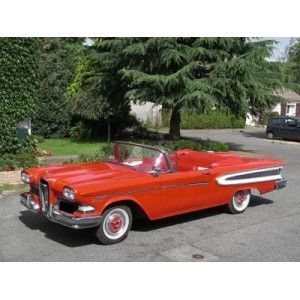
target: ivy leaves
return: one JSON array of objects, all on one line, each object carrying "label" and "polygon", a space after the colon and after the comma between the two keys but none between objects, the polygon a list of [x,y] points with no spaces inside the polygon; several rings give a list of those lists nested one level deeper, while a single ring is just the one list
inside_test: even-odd
[{"label": "ivy leaves", "polygon": [[39,93],[38,68],[38,53],[36,40],[32,38],[0,38],[0,129],[0,154],[8,152],[15,152],[18,148],[22,146],[17,137],[16,129],[16,125],[21,121],[32,116],[36,109],[36,104]]}]

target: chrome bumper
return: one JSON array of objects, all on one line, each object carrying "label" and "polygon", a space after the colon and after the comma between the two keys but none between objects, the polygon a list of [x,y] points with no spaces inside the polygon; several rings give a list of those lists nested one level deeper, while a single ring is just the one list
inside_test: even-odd
[{"label": "chrome bumper", "polygon": [[75,229],[80,229],[94,227],[98,226],[101,222],[102,218],[102,216],[82,217],[79,218],[72,215],[59,210],[57,205],[50,205],[49,210],[47,214],[48,219],[52,221],[69,227]]},{"label": "chrome bumper", "polygon": [[40,213],[40,206],[35,202],[32,194],[28,192],[25,192],[20,195],[21,197],[21,204],[22,204],[31,211],[35,213]]},{"label": "chrome bumper", "polygon": [[277,180],[276,183],[276,189],[278,190],[286,187],[287,185],[287,180],[283,178],[284,179]]},{"label": "chrome bumper", "polygon": [[[49,210],[45,215],[49,220],[74,229],[81,229],[99,226],[103,216],[80,217],[75,217],[72,215],[59,210],[58,205],[50,205]],[[41,213],[40,206],[35,202],[31,193],[26,192],[20,195],[22,204],[31,211],[35,213]]]}]

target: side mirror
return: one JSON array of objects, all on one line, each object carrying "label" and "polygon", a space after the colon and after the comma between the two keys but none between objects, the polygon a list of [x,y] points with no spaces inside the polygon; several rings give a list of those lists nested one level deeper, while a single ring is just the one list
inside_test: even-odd
[{"label": "side mirror", "polygon": [[150,174],[154,177],[158,177],[159,176],[159,172],[158,174],[157,170],[153,169],[154,170],[151,170],[149,174]]},{"label": "side mirror", "polygon": [[154,166],[153,167],[150,173],[150,174],[155,177],[158,177],[159,175],[162,171],[160,167]]}]

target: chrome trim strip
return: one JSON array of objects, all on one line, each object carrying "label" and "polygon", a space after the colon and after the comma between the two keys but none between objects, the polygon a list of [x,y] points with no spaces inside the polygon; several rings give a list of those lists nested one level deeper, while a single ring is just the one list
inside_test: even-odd
[{"label": "chrome trim strip", "polygon": [[140,193],[147,192],[151,192],[157,190],[164,190],[172,188],[177,188],[193,186],[200,186],[207,185],[210,183],[207,181],[203,182],[188,183],[173,185],[161,186],[152,188],[136,190],[131,191],[127,192],[122,192],[100,196],[95,196],[93,199],[93,203],[98,203],[102,201],[107,198],[118,196],[135,194]]},{"label": "chrome trim strip", "polygon": [[207,185],[210,183],[207,181],[203,182],[201,182],[189,183],[179,184],[175,185],[163,186],[162,189],[177,188],[183,187],[196,186],[200,186]]},{"label": "chrome trim strip", "polygon": [[[281,170],[283,167],[279,166],[281,167],[274,167],[259,169],[252,170],[248,171],[231,173],[229,174],[223,175],[217,178],[216,181],[219,185],[226,186],[255,183],[262,182],[277,180],[279,180],[283,178],[280,174]],[[275,175],[264,176],[252,177],[254,175],[252,174],[258,173],[272,171],[276,171],[274,170],[279,170],[279,174]],[[248,174],[253,175],[248,178],[240,179],[229,179],[237,176],[246,175]]]}]

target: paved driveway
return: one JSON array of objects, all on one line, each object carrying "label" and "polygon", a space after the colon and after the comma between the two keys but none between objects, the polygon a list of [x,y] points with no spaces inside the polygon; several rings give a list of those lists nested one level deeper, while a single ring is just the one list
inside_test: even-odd
[{"label": "paved driveway", "polygon": [[216,208],[154,222],[146,222],[135,224],[128,237],[124,242],[110,246],[104,246],[96,244],[89,230],[75,231],[51,222],[41,215],[34,215],[21,206],[17,195],[0,199],[0,261],[300,261],[300,228],[299,185],[300,179],[299,162],[300,144],[294,143],[271,142],[264,140],[264,129],[259,130],[183,131],[183,135],[201,138],[208,138],[228,142],[233,149],[251,155],[268,156],[285,159],[288,163],[283,174],[288,178],[288,188],[262,196],[252,196],[250,206],[242,215],[231,215],[224,212],[222,208]]}]

